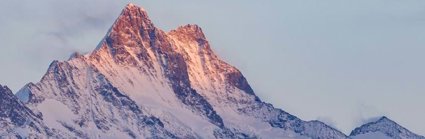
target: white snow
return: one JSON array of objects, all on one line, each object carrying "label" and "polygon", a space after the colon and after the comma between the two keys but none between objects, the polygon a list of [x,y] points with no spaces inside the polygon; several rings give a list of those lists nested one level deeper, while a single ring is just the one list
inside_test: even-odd
[{"label": "white snow", "polygon": [[20,136],[24,138],[28,138],[30,134],[29,132],[30,132],[28,128],[23,128],[17,127],[19,128],[15,128],[14,131]]},{"label": "white snow", "polygon": [[212,138],[213,131],[216,127],[205,119],[198,115],[193,113],[192,111],[187,108],[178,100],[161,70],[159,63],[162,62],[166,63],[165,59],[162,55],[157,59],[151,59],[153,60],[158,60],[154,62],[154,69],[153,76],[141,72],[139,69],[131,67],[124,67],[114,64],[115,63],[109,60],[112,59],[110,55],[104,54],[101,56],[105,63],[98,63],[95,61],[91,61],[100,71],[102,73],[112,82],[112,84],[127,94],[148,112],[154,115],[164,121],[166,121],[174,128],[169,130],[176,130],[180,131],[184,128],[188,128],[190,129],[183,132],[197,132],[201,137],[208,138]]},{"label": "white snow", "polygon": [[64,129],[64,127],[58,122],[72,123],[72,120],[78,117],[67,107],[67,106],[60,102],[56,100],[50,99],[46,99],[48,100],[43,101],[38,107],[41,113],[42,111],[43,115],[43,118],[46,124],[52,127],[59,129]]},{"label": "white snow", "polygon": [[370,132],[368,133],[355,136],[352,137],[352,139],[391,139],[393,138],[389,137],[386,135],[380,132]]}]

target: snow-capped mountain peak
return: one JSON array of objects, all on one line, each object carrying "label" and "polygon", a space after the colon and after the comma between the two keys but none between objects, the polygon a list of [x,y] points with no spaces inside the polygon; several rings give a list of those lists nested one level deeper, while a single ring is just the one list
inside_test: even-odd
[{"label": "snow-capped mountain peak", "polygon": [[305,122],[292,115],[261,101],[256,95],[246,79],[238,69],[223,61],[213,52],[207,39],[199,26],[189,24],[168,32],[156,28],[149,18],[146,11],[139,7],[129,3],[123,10],[104,38],[93,52],[85,55],[75,54],[67,61],[54,61],[40,82],[26,85],[18,94],[26,103],[31,110],[42,115],[45,123],[52,128],[80,138],[103,138],[107,137],[136,138],[144,137],[217,138],[245,138],[252,137],[273,138],[277,137],[294,138],[347,138],[344,134],[320,122]]},{"label": "snow-capped mountain peak", "polygon": [[130,2],[131,3],[129,3],[124,7],[127,8],[135,8],[144,9],[141,7],[137,6],[134,4]]},{"label": "snow-capped mountain peak", "polygon": [[[34,135],[40,138],[56,137],[61,138],[266,138],[303,139],[307,138],[318,139],[345,139],[350,137],[320,121],[304,121],[295,116],[262,101],[255,93],[242,73],[235,67],[220,59],[214,52],[201,28],[197,25],[190,24],[181,26],[174,30],[167,32],[155,27],[144,9],[133,4],[128,4],[123,10],[100,43],[92,52],[84,55],[75,53],[67,61],[52,61],[46,73],[39,82],[26,84],[16,95],[20,100],[7,91],[0,89],[0,93],[8,92],[1,99],[10,100],[1,102],[12,102],[20,107],[18,112],[25,113],[24,117],[37,123],[34,129],[46,129],[32,134],[12,134],[18,137],[25,138]],[[6,123],[12,128],[19,127],[11,123]],[[0,118],[5,119],[10,119],[10,114]]]},{"label": "snow-capped mountain peak", "polygon": [[384,116],[378,119],[378,120],[367,123],[355,129],[351,132],[350,136],[354,138],[369,138],[367,137],[373,138],[377,138],[377,136],[380,136],[380,138],[397,139],[425,139],[425,137],[416,134],[401,126],[392,120]]}]

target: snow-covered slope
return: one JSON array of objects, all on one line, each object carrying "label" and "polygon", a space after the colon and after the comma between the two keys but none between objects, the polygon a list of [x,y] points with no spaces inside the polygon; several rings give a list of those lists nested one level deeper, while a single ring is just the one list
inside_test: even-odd
[{"label": "snow-covered slope", "polygon": [[416,134],[411,132],[405,128],[399,125],[395,122],[391,120],[384,116],[379,119],[379,120],[368,123],[365,124],[355,129],[351,132],[350,137],[354,138],[355,139],[425,139],[425,137]]},{"label": "snow-covered slope", "polygon": [[36,115],[29,109],[12,93],[10,89],[5,86],[0,86],[0,138],[12,138],[10,139],[19,138],[47,138],[45,137],[64,138],[69,137],[68,135],[59,131],[52,130],[47,127],[42,121],[41,115]]}]

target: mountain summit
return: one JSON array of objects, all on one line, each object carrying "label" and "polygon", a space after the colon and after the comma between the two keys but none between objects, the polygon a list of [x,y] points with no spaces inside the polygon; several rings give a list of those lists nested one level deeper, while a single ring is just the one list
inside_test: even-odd
[{"label": "mountain summit", "polygon": [[0,118],[0,137],[13,138],[160,138],[268,138],[301,139],[309,138],[318,139],[345,139],[349,137],[337,130],[319,121],[305,121],[298,118],[261,100],[255,93],[242,73],[236,68],[223,61],[213,52],[208,41],[201,28],[196,25],[185,25],[169,32],[165,32],[155,27],[145,10],[133,4],[128,4],[121,13],[106,35],[91,53],[83,55],[76,53],[67,61],[53,61],[45,74],[39,82],[26,84],[15,96],[5,87],[0,88],[1,109]]},{"label": "mountain summit", "polygon": [[395,122],[391,120],[384,116],[382,117],[376,121],[370,122],[363,125],[355,129],[351,132],[350,136],[356,139],[379,139],[383,138],[384,139],[425,139],[425,137],[415,134],[403,127],[399,125]]},{"label": "mountain summit", "polygon": [[93,52],[85,55],[74,54],[68,61],[54,61],[40,82],[27,85],[16,94],[36,115],[40,115],[46,125],[51,129],[63,132],[63,136],[83,138],[278,138],[301,138],[305,137],[316,138],[347,138],[344,134],[318,121],[307,122],[263,102],[257,97],[245,78],[239,70],[223,61],[213,52],[201,28],[196,25],[185,25],[169,32],[165,32],[155,27],[149,18],[145,10],[132,4],[128,4],[121,13],[104,38]]}]

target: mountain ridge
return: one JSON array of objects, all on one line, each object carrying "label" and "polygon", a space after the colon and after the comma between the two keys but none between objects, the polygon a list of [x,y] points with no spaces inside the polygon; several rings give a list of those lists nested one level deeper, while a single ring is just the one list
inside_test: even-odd
[{"label": "mountain ridge", "polygon": [[423,136],[418,135],[401,126],[397,123],[390,119],[385,116],[382,116],[382,117],[375,121],[369,122],[364,124],[359,127],[355,128],[350,134],[351,137],[360,136],[358,135],[366,134],[377,133],[381,133],[390,138],[399,139],[425,139],[425,137]]},{"label": "mountain ridge", "polygon": [[[312,136],[329,136],[329,135],[316,135],[305,133],[303,122],[299,119],[260,101],[239,70],[219,59],[212,51],[201,29],[196,25],[188,25],[180,27],[167,33],[155,27],[148,17],[146,11],[129,3],[124,9],[100,44],[92,53],[84,55],[75,55],[67,62],[54,61],[41,81],[33,85],[29,85],[26,92],[31,96],[27,105],[35,111],[43,111],[40,113],[50,113],[44,108],[43,101],[50,100],[62,103],[70,109],[69,114],[73,113],[81,120],[66,123],[68,127],[76,123],[70,134],[82,135],[78,137],[88,137],[99,136],[80,133],[92,123],[102,132],[106,132],[111,126],[105,126],[112,123],[108,118],[96,113],[83,113],[87,111],[93,111],[93,108],[83,106],[78,103],[82,102],[87,103],[83,96],[90,98],[86,93],[90,92],[91,97],[97,98],[96,103],[105,103],[110,101],[111,97],[128,96],[129,101],[136,100],[133,104],[140,107],[147,116],[159,117],[160,121],[165,121],[175,119],[186,121],[185,118],[173,114],[164,116],[164,111],[159,110],[159,114],[155,114],[150,106],[171,107],[162,104],[172,102],[173,105],[180,105],[187,114],[193,115],[197,118],[206,119],[208,123],[202,126],[207,128],[205,135],[197,135],[201,131],[193,131],[198,123],[191,123],[184,133],[172,130],[182,129],[181,125],[177,125],[173,122],[165,123],[166,127],[174,127],[170,129],[159,128],[163,131],[174,135],[211,137],[220,138],[251,137],[259,136],[250,129],[240,127],[242,121],[235,119],[237,115],[250,119],[260,119],[250,126],[267,126],[272,125],[283,130],[296,130],[297,134]],[[326,131],[332,131],[330,137],[334,134],[345,137],[343,134],[325,126]],[[277,114],[275,118],[268,116],[264,117],[257,115],[257,111],[267,115],[271,112]],[[111,105],[122,107],[123,102],[116,102]],[[149,104],[140,101],[147,98],[151,98]],[[137,93],[141,91],[146,92],[155,92],[158,96],[154,96],[150,93]],[[125,116],[114,120],[122,121]],[[99,98],[101,93],[106,101]],[[294,117],[288,121],[285,117]],[[242,116],[242,111],[249,114]],[[143,89],[136,85],[146,86]],[[96,117],[90,120],[85,117]],[[137,129],[131,128],[134,134]],[[101,112],[108,113],[108,109]],[[90,106],[98,109],[96,105]],[[79,125],[81,129],[76,132]],[[106,119],[99,122],[98,119]],[[121,131],[125,129],[116,128]]]},{"label": "mountain ridge", "polygon": [[[42,126],[48,128],[44,131],[59,131],[58,137],[73,138],[217,138],[334,138],[349,138],[347,135],[319,121],[304,121],[268,103],[264,102],[256,95],[246,79],[238,69],[223,61],[212,51],[207,39],[199,26],[191,24],[166,32],[156,28],[149,18],[146,11],[142,8],[130,3],[124,9],[97,47],[91,53],[83,55],[75,53],[66,61],[53,61],[40,81],[36,83],[29,83],[16,94],[22,102],[16,105],[35,113],[24,117],[37,117],[31,121],[41,121]],[[39,131],[36,136],[52,136],[48,133]],[[17,101],[18,97],[13,97],[12,101]],[[61,109],[56,109],[50,106],[55,106]]]}]

